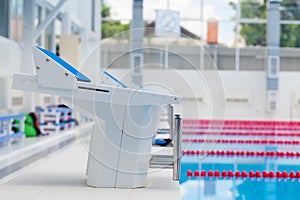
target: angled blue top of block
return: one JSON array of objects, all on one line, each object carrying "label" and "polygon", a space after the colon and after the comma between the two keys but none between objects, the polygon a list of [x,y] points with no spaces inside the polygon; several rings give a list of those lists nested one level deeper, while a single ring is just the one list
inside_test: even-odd
[{"label": "angled blue top of block", "polygon": [[52,52],[44,49],[40,47],[36,46],[36,47],[44,53],[55,61],[72,74],[76,77],[78,81],[87,82],[91,82],[91,80],[87,77],[72,66],[68,63],[62,59]]},{"label": "angled blue top of block", "polygon": [[105,76],[106,75],[120,85],[124,88],[126,88],[128,87],[115,77],[106,71],[104,71]]}]

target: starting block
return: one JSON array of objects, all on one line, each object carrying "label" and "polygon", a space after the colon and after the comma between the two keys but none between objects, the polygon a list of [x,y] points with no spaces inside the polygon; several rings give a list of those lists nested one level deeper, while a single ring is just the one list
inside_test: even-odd
[{"label": "starting block", "polygon": [[99,85],[92,83],[90,79],[53,53],[38,47],[34,47],[33,51],[36,70],[36,75],[22,74],[18,73],[14,74],[13,83],[13,88],[20,90],[57,95],[62,97],[68,106],[86,115],[95,121],[90,143],[87,167],[87,185],[95,187],[130,188],[145,187],[147,176],[151,154],[152,141],[158,121],[160,110],[160,106],[166,104],[178,104],[182,101],[180,97],[173,95],[169,95],[152,92],[121,87],[115,87],[107,85]]}]

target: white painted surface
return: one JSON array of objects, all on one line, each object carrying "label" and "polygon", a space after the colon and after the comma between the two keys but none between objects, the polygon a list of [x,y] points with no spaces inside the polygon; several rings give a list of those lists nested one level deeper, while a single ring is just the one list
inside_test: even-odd
[{"label": "white painted surface", "polygon": [[20,49],[18,44],[15,42],[11,40],[4,38],[0,36],[0,77],[7,76],[11,76],[14,72],[19,71],[20,71],[21,61],[21,49]]},{"label": "white painted surface", "polygon": [[[26,160],[32,160],[41,159],[39,156],[45,152],[49,153],[60,148],[64,147],[65,143],[69,143],[76,139],[85,137],[89,137],[93,126],[94,122],[87,122],[73,129],[55,134],[53,134],[46,136],[27,138],[25,138],[22,140],[9,146],[7,145],[1,146],[0,151],[0,165],[1,177],[8,175],[7,173],[13,173],[9,170],[14,170],[15,166],[13,165],[17,165],[17,168],[26,166],[32,162]],[[4,181],[2,180],[4,179],[0,180],[0,184]]]},{"label": "white painted surface", "polygon": [[[223,116],[228,119],[266,119],[289,120],[300,120],[300,97],[299,93],[300,89],[300,72],[280,72],[278,98],[278,111],[272,115],[266,113],[266,72],[234,71],[222,71],[216,72],[202,71],[199,73],[193,70],[154,70],[144,69],[144,83],[146,87],[150,88],[154,91],[170,91],[183,96],[183,101],[181,108],[177,108],[175,112],[183,111],[183,118],[210,118],[214,115],[213,106],[213,102],[222,109],[222,104],[225,103],[225,112]],[[118,77],[127,85],[129,80],[128,69],[110,69],[109,72]],[[242,93],[249,98],[250,102],[246,103],[240,102],[225,102],[227,93],[230,96],[238,96]],[[220,98],[214,99],[211,96],[211,88],[220,93]],[[208,82],[211,78],[209,73],[215,73],[214,77],[221,79],[215,82]],[[218,81],[222,81],[223,85],[219,85]]]},{"label": "white painted surface", "polygon": [[[12,80],[12,75],[8,75],[3,77],[2,78],[0,74],[0,112],[3,113],[19,113],[19,111],[22,107],[24,102],[23,95],[24,92],[23,91],[11,90]],[[0,73],[1,75],[1,71]]]}]

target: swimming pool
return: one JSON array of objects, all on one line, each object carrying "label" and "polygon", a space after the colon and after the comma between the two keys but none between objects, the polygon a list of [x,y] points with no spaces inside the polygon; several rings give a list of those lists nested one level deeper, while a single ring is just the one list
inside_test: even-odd
[{"label": "swimming pool", "polygon": [[189,127],[184,127],[183,132],[180,183],[181,185],[182,200],[217,199],[233,199],[237,200],[242,199],[250,200],[255,199],[260,199],[264,200],[269,199],[300,199],[298,195],[300,187],[300,147],[299,142],[300,136],[298,130],[280,130],[280,134],[276,129],[271,131],[267,130],[222,130],[220,134],[214,134],[204,129],[199,131],[199,126],[194,130]]},{"label": "swimming pool", "polygon": [[241,200],[245,199],[256,200],[266,200],[273,199],[271,200],[279,199],[290,200],[299,199],[299,195],[298,195],[300,184],[299,180],[270,179],[252,179],[248,178],[244,179],[221,179],[217,180],[216,178],[207,179],[209,178],[202,179],[197,180],[189,180],[181,185],[182,200],[188,200],[211,199],[213,200],[218,199],[228,199]]}]

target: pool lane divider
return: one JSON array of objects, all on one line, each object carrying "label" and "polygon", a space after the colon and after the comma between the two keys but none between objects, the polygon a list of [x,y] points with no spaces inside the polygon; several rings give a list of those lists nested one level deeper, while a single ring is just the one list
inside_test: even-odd
[{"label": "pool lane divider", "polygon": [[218,132],[215,132],[207,130],[205,131],[183,131],[183,135],[214,135],[231,136],[258,136],[275,137],[300,137],[300,133],[287,133],[279,132],[281,133],[269,132],[226,132],[222,131]]},{"label": "pool lane divider", "polygon": [[250,126],[252,125],[246,126],[241,126],[217,125],[195,124],[183,124],[182,127],[184,129],[207,129],[212,130],[216,129],[225,130],[246,130],[251,131],[249,130],[262,131],[300,131],[300,126]]},{"label": "pool lane divider", "polygon": [[182,139],[182,142],[185,143],[212,143],[231,144],[245,144],[250,145],[248,144],[263,145],[267,144],[270,145],[299,145],[300,143],[300,141],[296,140],[246,140],[238,139],[240,140],[230,139],[220,139],[216,140],[212,139]]},{"label": "pool lane divider", "polygon": [[221,172],[217,170],[211,170],[207,171],[203,170],[197,170],[193,171],[191,170],[187,170],[186,175],[189,178],[198,178],[203,177],[201,178],[207,177],[214,178],[212,177],[219,178],[273,178],[280,178],[289,179],[287,178],[294,179],[300,179],[300,171],[295,172],[293,171],[289,172],[285,171],[275,171],[277,172],[269,171],[264,171],[262,172],[258,170],[254,172],[255,171],[251,170],[247,172],[243,170],[244,171],[238,171],[240,170],[235,171],[229,170],[228,171],[224,170]]},{"label": "pool lane divider", "polygon": [[258,120],[221,120],[203,119],[183,119],[183,124],[204,124],[208,125],[221,124],[233,126],[276,126],[280,126],[278,127],[285,126],[300,126],[300,121],[276,121]]},{"label": "pool lane divider", "polygon": [[235,120],[198,120],[184,119],[183,122],[183,128],[199,128],[220,129],[218,128],[233,130],[237,130],[241,129],[246,130],[300,130],[300,122],[298,121],[257,121]]},{"label": "pool lane divider", "polygon": [[292,152],[286,151],[288,152],[278,151],[242,151],[222,150],[218,150],[214,151],[214,150],[209,151],[191,150],[183,150],[181,155],[188,156],[231,156],[250,157],[290,157],[299,158],[300,156],[300,152]]}]

